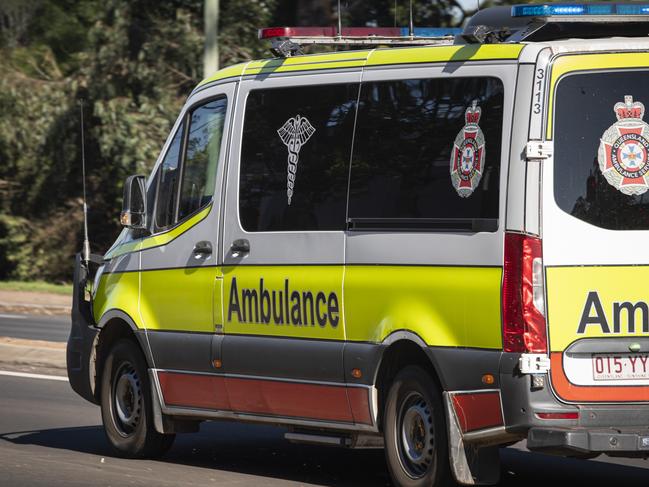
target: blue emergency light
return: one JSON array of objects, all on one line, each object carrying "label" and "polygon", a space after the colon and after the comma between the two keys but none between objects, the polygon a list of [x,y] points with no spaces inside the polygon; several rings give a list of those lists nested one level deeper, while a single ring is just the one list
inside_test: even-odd
[{"label": "blue emergency light", "polygon": [[[435,38],[447,36],[451,35],[458,35],[462,32],[461,28],[418,27],[413,28],[413,35],[416,37],[426,37]],[[400,27],[400,35],[405,37],[410,35],[408,27]]]},{"label": "blue emergency light", "polygon": [[649,15],[649,3],[635,3],[583,4],[576,3],[574,4],[553,4],[531,5],[517,5],[512,7],[511,13],[512,17],[538,17],[561,16],[636,16]]}]

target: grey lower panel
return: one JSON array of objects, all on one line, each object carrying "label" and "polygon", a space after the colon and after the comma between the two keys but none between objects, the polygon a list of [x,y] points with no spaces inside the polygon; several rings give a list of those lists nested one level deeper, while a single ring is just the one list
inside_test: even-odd
[{"label": "grey lower panel", "polygon": [[151,350],[148,343],[147,338],[147,334],[146,330],[142,329],[135,329],[134,333],[142,351],[144,352],[146,361],[149,367],[153,367],[154,363]]},{"label": "grey lower panel", "polygon": [[[547,379],[544,388],[531,388],[531,375],[521,375],[518,369],[520,354],[516,353],[503,353],[500,366],[500,384],[504,421],[508,431],[522,435],[527,434],[528,429],[533,426],[539,426],[548,424],[548,420],[540,420],[535,415],[536,411],[551,412],[574,412],[576,408],[565,405],[556,400],[551,391]],[[566,420],[560,420],[566,425],[576,425],[576,421]]]},{"label": "grey lower panel", "polygon": [[[220,373],[285,379],[373,385],[386,347],[381,344],[245,335],[225,335],[179,332],[146,331],[155,365],[159,369]],[[502,352],[495,350],[429,347],[426,351],[438,373],[444,390],[478,390],[486,388],[498,388],[499,365]],[[496,384],[484,385],[480,379],[488,372],[496,376]],[[217,358],[222,360],[222,368],[217,371],[212,367],[212,361]],[[362,378],[353,378],[350,372],[354,369],[361,369]]]},{"label": "grey lower panel", "polygon": [[264,337],[258,336],[226,335],[223,344],[223,372],[231,374],[302,380],[330,382],[344,382],[345,376],[343,369],[343,349],[346,342],[340,341],[334,341],[299,339],[280,337]]},{"label": "grey lower panel", "polygon": [[[344,346],[344,368],[345,378],[347,382],[351,383],[369,385],[374,385],[383,354],[386,348],[383,344],[360,343],[348,342]],[[362,378],[354,378],[351,374],[352,369],[359,369],[362,373]]]},{"label": "grey lower panel", "polygon": [[199,372],[216,372],[212,365],[212,361],[218,357],[219,344],[222,339],[222,335],[202,333],[155,331],[147,330],[147,337],[149,342],[154,363],[156,368],[162,369]]},{"label": "grey lower panel", "polygon": [[[460,390],[478,390],[488,388],[498,388],[499,363],[502,352],[498,350],[492,350],[456,348],[429,347],[425,350],[436,370],[444,389],[449,391]],[[346,342],[344,352],[344,358],[346,381],[356,383],[370,385],[374,384],[383,355],[387,347],[382,344]],[[487,373],[491,373],[497,379],[495,384],[485,385],[482,381],[482,376]],[[349,374],[354,367],[360,369],[363,373],[362,379],[355,379]]]},{"label": "grey lower panel", "polygon": [[[545,428],[574,429],[598,429],[611,427],[620,428],[635,428],[649,425],[649,405],[612,405],[608,404],[596,405],[581,405],[577,406],[564,403],[558,400],[552,392],[547,375],[544,375],[544,386],[539,388],[532,388],[531,375],[522,375],[518,370],[518,361],[521,354],[509,353],[503,353],[501,362],[500,383],[504,421],[508,432],[523,435],[527,434],[528,430],[535,427]],[[578,419],[539,419],[535,414],[540,412],[549,413],[578,413]]]},{"label": "grey lower panel", "polygon": [[550,428],[536,427],[529,430],[527,445],[529,449],[559,454],[564,454],[572,452],[585,453],[606,453],[610,454],[643,453],[649,456],[649,427],[640,428],[632,430],[618,428],[596,429],[584,429]]},{"label": "grey lower panel", "polygon": [[[464,390],[495,389],[500,387],[499,380],[499,367],[502,350],[486,350],[482,349],[430,347],[426,350],[438,373],[443,389],[449,391]],[[490,373],[496,378],[496,383],[487,385],[482,382],[482,375]]]},{"label": "grey lower panel", "polygon": [[[238,375],[340,383],[346,381],[357,384],[372,385],[385,347],[381,345],[348,343],[341,341],[333,341],[242,335],[224,335],[183,332],[165,332],[147,330],[154,366],[159,369],[233,374]],[[364,371],[361,379],[352,378],[350,371],[356,367]],[[221,359],[222,367],[217,370],[212,366],[213,359]]]}]

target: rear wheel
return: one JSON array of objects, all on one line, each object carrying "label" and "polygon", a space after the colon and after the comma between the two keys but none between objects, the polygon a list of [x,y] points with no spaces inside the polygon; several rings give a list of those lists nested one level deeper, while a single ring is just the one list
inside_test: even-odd
[{"label": "rear wheel", "polygon": [[131,340],[120,340],[113,347],[109,353],[104,367],[101,385],[101,409],[104,428],[110,444],[120,456],[143,458],[160,456],[170,448],[176,435],[161,434],[156,431],[153,422],[151,389],[145,361],[139,348]]},{"label": "rear wheel", "polygon": [[392,383],[387,396],[383,423],[386,459],[393,483],[400,487],[434,487],[450,485],[451,481],[444,413],[440,391],[430,376],[421,367],[409,366],[399,372]]}]

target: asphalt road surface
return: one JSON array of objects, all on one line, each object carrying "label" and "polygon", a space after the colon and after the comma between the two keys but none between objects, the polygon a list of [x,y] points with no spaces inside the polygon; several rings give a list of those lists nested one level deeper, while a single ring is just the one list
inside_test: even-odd
[{"label": "asphalt road surface", "polygon": [[[390,484],[381,450],[348,450],[288,443],[283,437],[285,430],[267,426],[214,422],[204,423],[197,434],[179,435],[171,451],[161,460],[127,460],[114,457],[104,436],[98,408],[75,395],[65,381],[4,376],[0,370],[0,486],[149,485],[171,486],[182,485],[264,486],[287,485],[348,486],[384,486]],[[614,459],[603,456],[589,461],[546,456],[508,447],[501,452],[503,486],[569,486],[649,487],[649,461],[640,459]],[[69,331],[69,318],[0,314],[0,336],[66,342]]]},{"label": "asphalt road surface", "polygon": [[[389,486],[382,450],[346,450],[324,447],[290,444],[283,439],[284,429],[271,427],[231,423],[204,423],[199,434],[178,435],[175,445],[162,460],[127,460],[113,457],[104,436],[98,408],[77,397],[71,390],[67,382],[0,375],[0,486],[80,486],[153,485],[160,486],[193,485],[246,486],[312,485],[316,486]],[[546,456],[509,448],[502,451],[502,486],[599,486],[616,487],[649,486],[649,461],[637,459],[612,459],[605,457],[587,461]]]},{"label": "asphalt road surface", "polygon": [[4,313],[0,313],[0,336],[6,337],[59,342],[66,342],[70,331],[70,316],[39,316]]}]

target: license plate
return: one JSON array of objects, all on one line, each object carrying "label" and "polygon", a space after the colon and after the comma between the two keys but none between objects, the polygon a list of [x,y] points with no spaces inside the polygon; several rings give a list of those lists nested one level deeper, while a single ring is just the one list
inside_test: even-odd
[{"label": "license plate", "polygon": [[593,354],[592,359],[593,380],[636,380],[649,379],[649,354],[645,353],[635,353],[633,354]]}]

